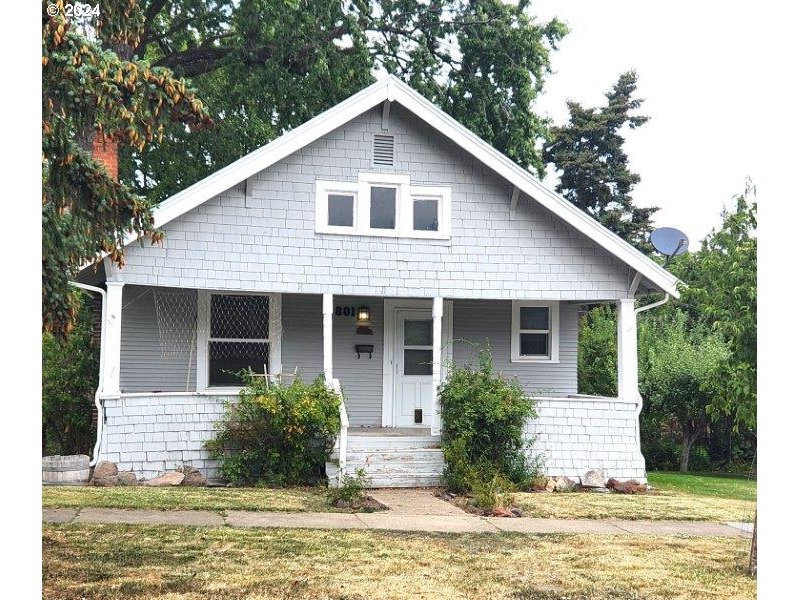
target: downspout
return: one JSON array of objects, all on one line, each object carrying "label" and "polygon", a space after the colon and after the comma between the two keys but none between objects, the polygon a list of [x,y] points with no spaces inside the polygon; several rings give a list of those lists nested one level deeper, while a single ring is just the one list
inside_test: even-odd
[{"label": "downspout", "polygon": [[95,405],[97,409],[97,434],[93,454],[89,464],[93,467],[98,461],[105,417],[103,405],[101,399],[101,395],[104,379],[104,369],[105,363],[104,358],[106,326],[105,328],[106,308],[106,291],[101,288],[71,281],[68,283],[74,287],[91,292],[100,293],[102,302],[101,305],[101,330],[99,368],[99,378],[98,385],[95,395]]},{"label": "downspout", "polygon": [[[643,398],[639,390],[637,380],[637,403],[636,434],[636,438],[640,454],[641,454],[640,415],[643,408]],[[641,313],[665,304],[670,300],[670,293],[665,293],[662,299],[635,309],[633,314],[636,316]],[[638,340],[637,342],[637,355],[638,353]],[[638,323],[637,325],[637,332],[638,330]]]}]

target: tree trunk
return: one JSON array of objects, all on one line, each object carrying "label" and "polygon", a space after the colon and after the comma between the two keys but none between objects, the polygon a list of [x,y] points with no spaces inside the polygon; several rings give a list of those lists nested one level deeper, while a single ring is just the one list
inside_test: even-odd
[{"label": "tree trunk", "polygon": [[704,428],[701,426],[695,426],[691,424],[688,424],[684,426],[682,445],[682,450],[679,468],[680,472],[684,473],[688,471],[688,465],[691,451],[696,441]]},{"label": "tree trunk", "polygon": [[752,576],[756,577],[757,573],[757,513],[754,519],[753,528],[753,532],[749,562],[749,570]]}]

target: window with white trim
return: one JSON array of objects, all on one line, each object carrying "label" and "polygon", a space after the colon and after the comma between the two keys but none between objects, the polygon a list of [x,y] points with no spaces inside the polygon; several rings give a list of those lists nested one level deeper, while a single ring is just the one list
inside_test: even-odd
[{"label": "window with white trim", "polygon": [[559,302],[512,301],[511,348],[511,362],[558,362],[559,314]]},{"label": "window with white trim", "polygon": [[200,328],[203,335],[199,340],[198,358],[202,361],[198,369],[203,375],[203,382],[197,387],[241,387],[242,381],[238,374],[243,370],[249,370],[255,373],[271,373],[275,364],[275,342],[279,335],[271,309],[273,296],[265,294],[223,293],[207,292],[202,295],[205,326]]},{"label": "window with white trim", "polygon": [[334,233],[358,235],[443,239],[450,239],[451,191],[449,186],[411,186],[409,175],[386,173],[359,173],[358,183],[318,180],[316,187],[316,209],[315,230],[319,233]]}]

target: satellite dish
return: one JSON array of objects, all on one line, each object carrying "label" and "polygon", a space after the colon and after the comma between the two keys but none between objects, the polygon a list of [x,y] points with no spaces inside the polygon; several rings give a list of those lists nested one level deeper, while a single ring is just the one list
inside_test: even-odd
[{"label": "satellite dish", "polygon": [[669,227],[662,227],[651,232],[650,237],[650,242],[658,252],[668,257],[664,266],[666,266],[672,258],[688,251],[689,244],[687,235],[681,231],[677,229]]}]

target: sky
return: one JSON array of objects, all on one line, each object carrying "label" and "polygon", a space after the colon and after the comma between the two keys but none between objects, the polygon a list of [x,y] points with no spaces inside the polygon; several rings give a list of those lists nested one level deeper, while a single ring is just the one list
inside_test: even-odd
[{"label": "sky", "polygon": [[[567,119],[566,99],[575,100],[586,106],[600,106],[621,72],[633,68],[639,73],[639,97],[645,99],[640,112],[652,118],[647,124],[626,134],[626,148],[631,169],[643,178],[632,194],[637,205],[662,207],[653,217],[655,225],[677,227],[688,234],[692,251],[713,227],[719,227],[722,206],[732,206],[731,198],[744,190],[748,176],[756,186],[767,176],[765,123],[775,118],[781,102],[767,101],[771,75],[764,67],[764,49],[769,37],[779,35],[768,21],[775,17],[764,4],[708,1],[696,2],[673,1],[660,3],[624,0],[533,0],[531,10],[541,22],[555,16],[569,25],[570,32],[552,55],[553,74],[546,79],[544,94],[537,100],[536,110],[561,124]],[[551,173],[545,182],[552,187],[558,182]]]}]

